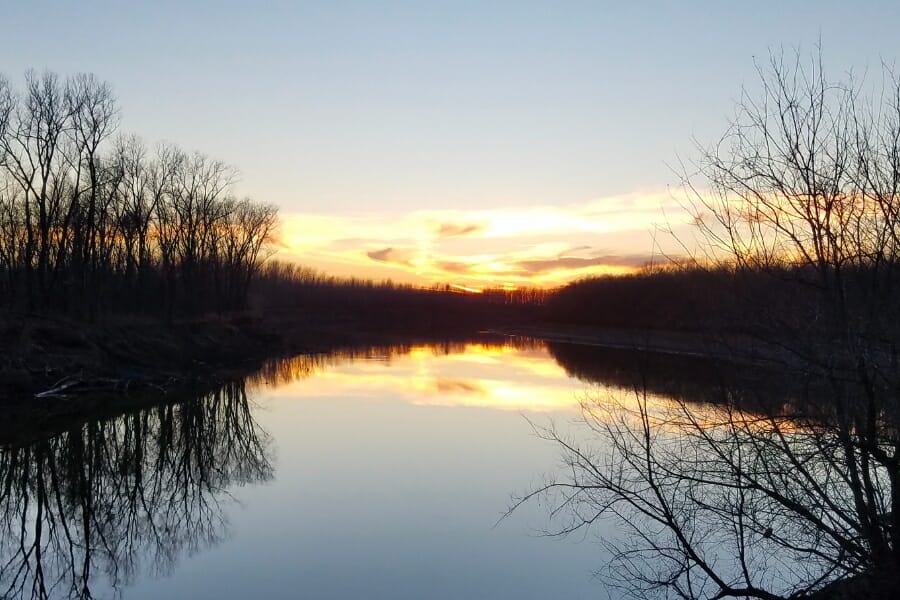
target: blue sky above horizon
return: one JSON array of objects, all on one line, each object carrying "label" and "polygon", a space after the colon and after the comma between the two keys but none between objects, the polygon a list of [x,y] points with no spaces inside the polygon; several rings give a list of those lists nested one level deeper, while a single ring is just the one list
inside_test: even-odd
[{"label": "blue sky above horizon", "polygon": [[862,72],[896,60],[900,2],[689,2],[367,2],[36,2],[5,3],[0,72],[19,84],[26,69],[94,73],[113,84],[122,112],[122,132],[136,132],[150,142],[164,140],[223,159],[241,169],[237,192],[278,205],[285,221],[282,255],[330,272],[416,281],[455,280],[469,285],[538,283],[547,286],[590,272],[639,262],[652,254],[653,225],[684,221],[667,189],[679,182],[669,165],[695,154],[692,138],[708,144],[721,134],[743,85],[754,88],[754,58],[764,59],[772,48],[812,50],[821,38],[827,71],[837,76],[852,68]]}]

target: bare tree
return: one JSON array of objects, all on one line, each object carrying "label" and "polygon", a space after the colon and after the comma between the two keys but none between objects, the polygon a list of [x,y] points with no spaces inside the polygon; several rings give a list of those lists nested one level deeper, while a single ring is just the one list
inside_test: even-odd
[{"label": "bare tree", "polygon": [[24,259],[27,292],[30,304],[34,304],[39,293],[42,297],[46,291],[51,252],[50,245],[52,222],[59,212],[58,196],[53,194],[53,186],[63,178],[60,172],[62,168],[61,147],[64,132],[68,126],[68,118],[64,87],[55,74],[47,72],[40,76],[31,71],[26,76],[26,91],[17,101],[6,135],[1,138],[7,172],[23,193],[24,227],[27,238]]},{"label": "bare tree", "polygon": [[[70,220],[75,219],[75,237],[73,253],[75,275],[79,278],[79,290],[82,294],[99,293],[102,282],[98,278],[102,272],[103,255],[108,249],[108,236],[116,234],[111,229],[112,223],[108,222],[108,213],[101,204],[111,198],[100,193],[104,178],[111,174],[102,170],[100,153],[101,145],[114,131],[118,124],[118,113],[111,87],[90,74],[79,74],[68,81],[66,91],[66,103],[71,122],[69,133],[71,140],[71,163],[74,173],[75,189],[71,199],[70,210],[64,226],[68,226]],[[96,305],[96,299],[83,298],[84,303],[93,309]]]},{"label": "bare tree", "polygon": [[900,565],[900,374],[896,350],[900,341],[900,277],[897,242],[900,231],[900,81],[886,68],[883,94],[865,94],[866,85],[851,78],[836,83],[825,76],[820,53],[808,61],[798,53],[790,58],[775,54],[760,70],[761,93],[744,93],[735,118],[719,143],[702,153],[697,176],[686,178],[702,243],[696,266],[727,270],[731,275],[733,312],[741,318],[720,334],[726,341],[759,344],[772,354],[786,380],[798,385],[794,401],[787,404],[753,400],[767,411],[741,411],[736,390],[724,381],[718,406],[695,406],[681,398],[662,403],[649,397],[636,379],[633,404],[611,404],[601,396],[583,408],[596,442],[578,443],[550,429],[541,432],[564,448],[569,473],[525,497],[550,496],[555,515],[567,518],[554,533],[577,531],[609,516],[628,533],[612,544],[611,579],[637,596],[793,598],[836,595],[846,581],[874,597],[892,592]]},{"label": "bare tree", "polygon": [[223,240],[223,260],[228,276],[227,288],[222,292],[227,297],[232,308],[242,308],[251,280],[258,272],[263,262],[268,256],[264,254],[265,247],[271,241],[277,222],[277,209],[272,205],[255,204],[246,198],[235,203],[227,218]]},{"label": "bare tree", "polygon": [[27,73],[25,91],[17,95],[5,79],[0,79],[0,268],[3,276],[2,299],[9,308],[61,312],[94,320],[112,311],[164,310],[170,318],[177,312],[194,313],[237,309],[245,306],[248,284],[265,258],[275,223],[275,210],[270,206],[233,198],[232,189],[237,171],[223,162],[163,144],[152,154],[137,137],[121,137],[108,148],[120,118],[111,85],[85,73],[65,80],[50,72],[39,75]]}]

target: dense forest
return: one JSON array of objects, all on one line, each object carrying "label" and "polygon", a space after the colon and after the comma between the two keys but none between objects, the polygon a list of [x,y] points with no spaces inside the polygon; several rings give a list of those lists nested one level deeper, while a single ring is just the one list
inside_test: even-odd
[{"label": "dense forest", "polygon": [[[848,214],[832,217],[830,239],[816,247],[816,236],[797,238],[799,253],[767,251],[766,247],[733,253],[727,260],[695,260],[639,270],[631,275],[585,278],[558,289],[488,289],[472,294],[446,284],[427,287],[335,277],[271,258],[277,243],[278,211],[272,206],[235,195],[236,169],[218,160],[164,143],[151,146],[136,136],[119,133],[119,109],[110,85],[89,74],[68,77],[30,72],[20,90],[0,77],[0,304],[9,316],[3,329],[7,352],[4,370],[30,370],[29,361],[54,345],[52,332],[24,331],[20,315],[41,315],[94,324],[113,315],[138,316],[170,322],[244,313],[280,323],[267,333],[296,338],[317,330],[322,337],[369,343],[379,334],[445,336],[522,324],[591,328],[707,332],[799,341],[814,332],[818,339],[803,344],[815,353],[828,339],[843,336],[847,323],[878,323],[853,335],[893,334],[897,308],[891,299],[900,282],[894,249],[891,206],[878,211],[877,199],[858,210],[851,201],[840,204]],[[728,213],[729,207],[705,207],[720,218],[718,230],[705,231],[712,240],[724,230],[747,237],[744,220]],[[66,345],[103,346],[87,327]],[[753,208],[759,214],[786,209],[764,196]],[[798,215],[807,205],[803,189],[797,189]],[[855,239],[853,234],[868,227],[879,235]],[[777,229],[748,239],[779,239]],[[861,250],[840,257],[839,244]],[[846,198],[866,198],[865,189]],[[33,353],[21,352],[38,339]],[[891,347],[876,340],[880,352]]]},{"label": "dense forest", "polygon": [[110,85],[89,74],[63,78],[53,73],[30,73],[19,90],[0,76],[0,302],[7,310],[60,315],[92,321],[107,314],[143,314],[169,318],[235,311],[251,307],[261,310],[365,318],[368,322],[401,329],[414,321],[438,327],[486,327],[512,318],[520,321],[544,319],[609,326],[690,328],[719,311],[724,302],[714,290],[725,287],[723,272],[670,269],[643,272],[627,277],[581,280],[558,291],[489,289],[477,294],[464,293],[442,284],[429,288],[331,277],[300,266],[266,260],[272,252],[277,226],[277,210],[272,206],[233,195],[237,169],[203,154],[186,152],[170,144],[149,145],[136,136],[119,133],[119,109]]},{"label": "dense forest", "polygon": [[276,208],[232,195],[236,169],[200,153],[189,153],[167,143],[151,148],[136,136],[118,134],[119,110],[110,85],[89,74],[63,79],[52,73],[35,74],[27,73],[24,88],[18,91],[0,76],[0,300],[8,309],[60,313],[76,317],[91,317],[110,312],[162,313],[166,315],[243,308],[250,280],[261,264],[276,223]]},{"label": "dense forest", "polygon": [[320,324],[326,322],[342,322],[356,329],[402,334],[409,333],[444,335],[476,331],[506,324],[532,322],[541,318],[541,310],[552,292],[534,288],[512,289],[485,289],[475,293],[460,290],[445,284],[426,287],[356,278],[337,278],[296,264],[273,260],[264,264],[251,286],[249,304],[254,311],[275,318],[291,314],[293,319],[312,319]]},{"label": "dense forest", "polygon": [[249,297],[256,308],[265,310],[350,311],[376,314],[386,310],[418,318],[423,311],[444,316],[487,307],[542,304],[547,293],[537,290],[487,290],[477,295],[460,293],[446,284],[425,289],[391,283],[329,277],[306,268],[277,262],[263,266],[272,253],[278,224],[276,207],[233,195],[238,170],[221,161],[165,143],[150,146],[137,136],[118,133],[120,111],[110,85],[90,74],[63,78],[53,73],[28,73],[22,90],[0,76],[0,304],[10,311],[61,315],[93,321],[108,314],[138,314],[174,318],[247,309]]}]

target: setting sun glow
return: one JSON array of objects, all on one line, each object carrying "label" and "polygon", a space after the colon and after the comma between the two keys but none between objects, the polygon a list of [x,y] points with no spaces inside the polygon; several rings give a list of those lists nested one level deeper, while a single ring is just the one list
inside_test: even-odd
[{"label": "setting sun glow", "polygon": [[475,210],[418,211],[396,215],[365,213],[340,216],[295,214],[285,215],[281,233],[281,257],[334,275],[386,279],[425,285],[448,283],[457,289],[473,291],[489,287],[554,287],[581,277],[604,274],[624,274],[661,259],[667,249],[653,232],[682,227],[690,221],[680,195],[668,191],[618,196],[569,207],[531,207]]}]

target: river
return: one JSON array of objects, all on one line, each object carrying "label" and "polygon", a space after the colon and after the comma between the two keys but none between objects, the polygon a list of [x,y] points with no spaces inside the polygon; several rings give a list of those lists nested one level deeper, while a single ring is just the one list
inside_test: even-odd
[{"label": "river", "polygon": [[[579,436],[580,402],[600,394],[626,394],[636,354],[518,339],[507,343],[462,343],[374,348],[276,361],[244,379],[225,382],[191,398],[162,398],[161,404],[88,421],[31,441],[0,448],[0,475],[5,483],[0,541],[0,592],[10,597],[159,599],[163,598],[391,598],[594,598],[618,595],[599,576],[607,556],[602,541],[616,535],[608,522],[564,538],[541,535],[555,526],[545,506],[533,501],[502,519],[515,497],[533,489],[560,468],[560,448],[536,435],[534,428],[550,425]],[[692,376],[681,363],[657,366],[654,384],[662,398],[672,386],[702,388],[702,369]]]}]

